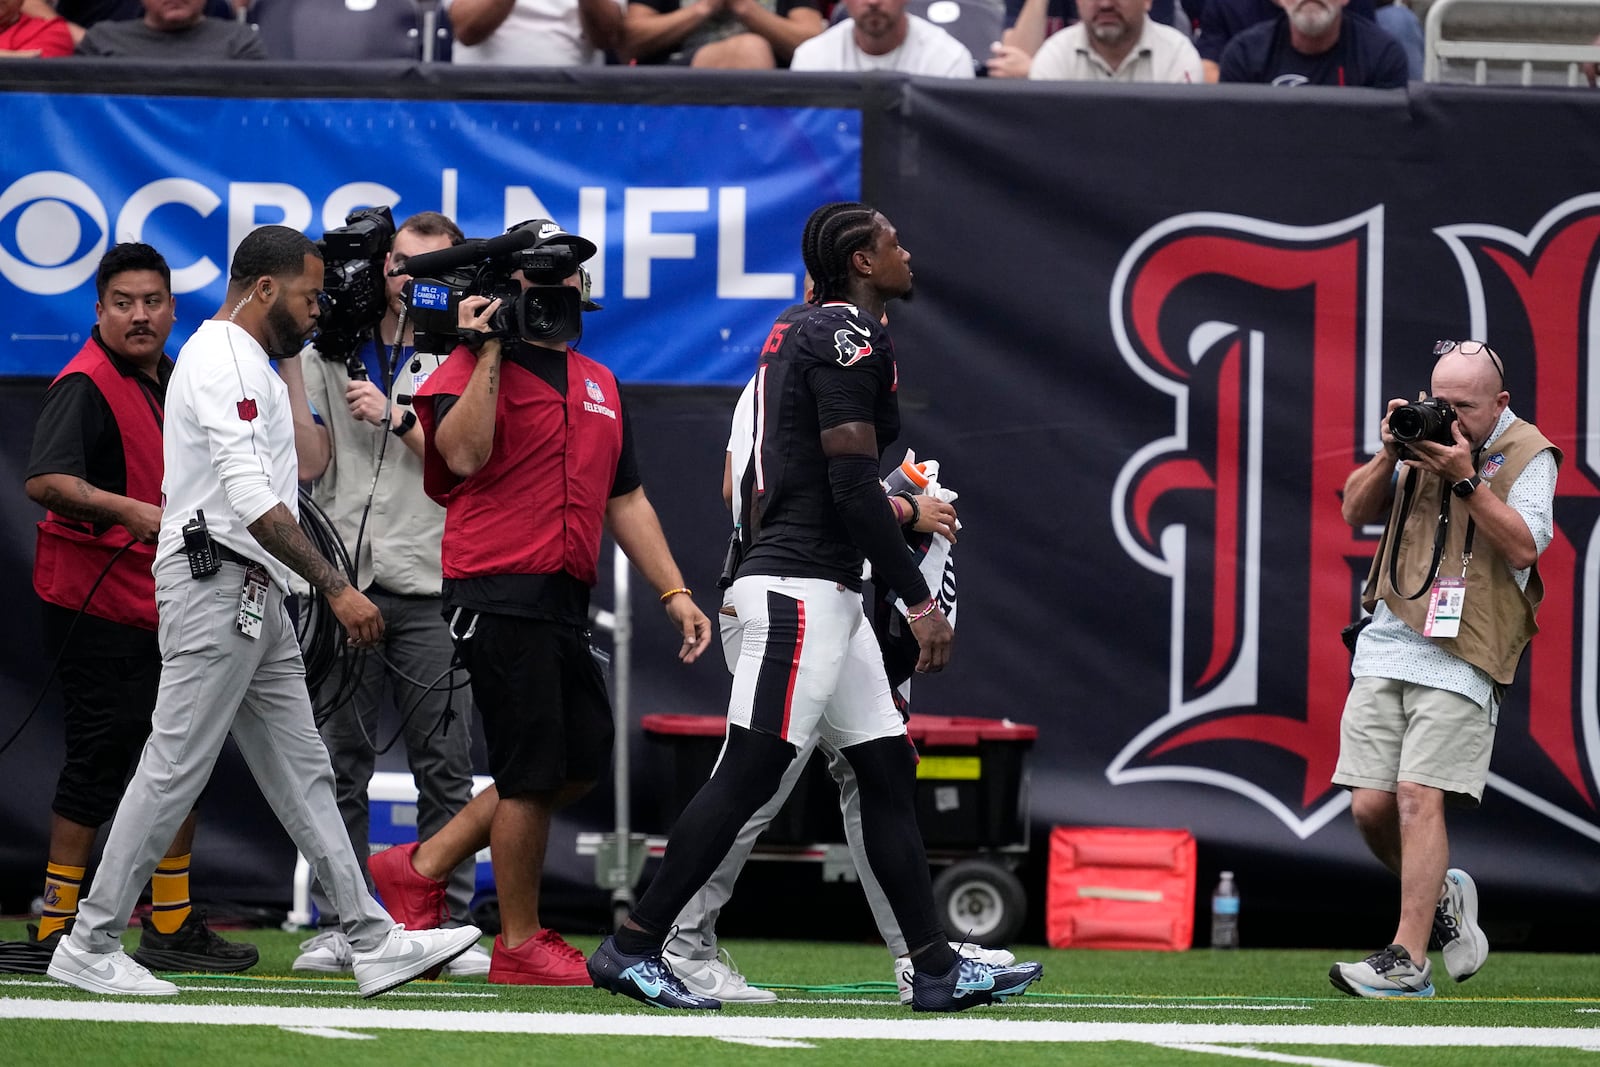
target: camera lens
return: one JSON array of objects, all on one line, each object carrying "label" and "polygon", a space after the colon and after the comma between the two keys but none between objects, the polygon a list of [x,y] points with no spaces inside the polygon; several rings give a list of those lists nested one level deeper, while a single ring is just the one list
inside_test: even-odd
[{"label": "camera lens", "polygon": [[1389,417],[1389,425],[1391,433],[1397,440],[1408,443],[1414,442],[1421,439],[1427,431],[1427,413],[1416,404],[1408,404],[1395,410]]}]

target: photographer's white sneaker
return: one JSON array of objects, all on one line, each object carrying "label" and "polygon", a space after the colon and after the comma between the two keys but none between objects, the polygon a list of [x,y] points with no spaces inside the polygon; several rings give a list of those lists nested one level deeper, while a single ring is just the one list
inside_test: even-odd
[{"label": "photographer's white sneaker", "polygon": [[47,974],[54,979],[87,992],[131,996],[171,996],[177,994],[178,988],[174,983],[158,978],[120,949],[107,953],[95,953],[82,950],[74,946],[70,938],[62,938],[57,946],[47,969]]},{"label": "photographer's white sneaker", "polygon": [[361,995],[365,998],[374,997],[409,982],[435,967],[441,967],[465,952],[478,942],[482,933],[476,926],[420,931],[407,930],[403,925],[396,924],[378,948],[366,952],[356,951],[353,955],[353,969]]},{"label": "photographer's white sneaker", "polygon": [[1433,933],[1440,946],[1447,971],[1455,982],[1462,982],[1473,976],[1483,966],[1489,951],[1487,939],[1477,921],[1478,897],[1474,881],[1464,870],[1452,868],[1447,871],[1433,925]]}]

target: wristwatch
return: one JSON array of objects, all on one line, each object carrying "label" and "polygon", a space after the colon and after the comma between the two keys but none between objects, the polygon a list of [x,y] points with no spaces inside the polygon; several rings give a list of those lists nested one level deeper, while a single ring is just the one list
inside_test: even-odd
[{"label": "wristwatch", "polygon": [[1479,475],[1474,475],[1469,478],[1463,479],[1454,483],[1451,487],[1452,493],[1459,498],[1466,498],[1471,496],[1477,489],[1481,481]]},{"label": "wristwatch", "polygon": [[390,432],[397,437],[404,437],[418,421],[415,412],[407,410],[398,423],[390,427]]}]

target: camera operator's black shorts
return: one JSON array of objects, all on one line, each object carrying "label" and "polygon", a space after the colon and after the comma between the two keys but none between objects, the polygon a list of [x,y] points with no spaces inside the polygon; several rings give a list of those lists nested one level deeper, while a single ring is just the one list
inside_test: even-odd
[{"label": "camera operator's black shorts", "polygon": [[490,771],[502,796],[557,790],[571,783],[598,781],[609,769],[615,728],[603,675],[590,650],[586,633],[578,627],[520,617],[479,613],[474,635],[461,644],[461,657],[470,674],[472,694],[482,721]]},{"label": "camera operator's black shorts", "polygon": [[100,827],[114,815],[148,737],[161,676],[161,657],[152,632],[148,655],[83,659],[72,655],[62,659],[57,671],[64,700],[65,760],[58,781],[52,808],[57,815],[83,826]]}]

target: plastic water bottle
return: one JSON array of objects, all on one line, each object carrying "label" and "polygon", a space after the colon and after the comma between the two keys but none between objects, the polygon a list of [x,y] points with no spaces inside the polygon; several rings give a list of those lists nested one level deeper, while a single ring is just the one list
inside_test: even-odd
[{"label": "plastic water bottle", "polygon": [[1210,943],[1213,949],[1235,949],[1239,947],[1238,923],[1240,899],[1232,871],[1222,871],[1219,882],[1213,892]]}]

